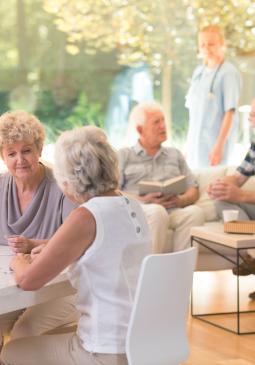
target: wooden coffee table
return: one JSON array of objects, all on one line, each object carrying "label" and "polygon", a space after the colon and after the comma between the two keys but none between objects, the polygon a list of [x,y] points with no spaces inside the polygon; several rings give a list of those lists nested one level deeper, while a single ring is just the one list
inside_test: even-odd
[{"label": "wooden coffee table", "polygon": [[[191,247],[195,242],[205,247],[209,250],[229,261],[235,266],[237,267],[237,310],[234,312],[214,313],[200,314],[194,314],[193,301],[194,301],[193,294],[193,289],[191,293],[191,315],[196,318],[208,323],[236,334],[255,334],[255,331],[243,332],[240,329],[240,320],[242,315],[246,315],[249,313],[255,313],[253,310],[247,311],[240,311],[240,303],[239,280],[239,270],[242,266],[239,262],[246,262],[244,255],[242,251],[249,249],[255,248],[255,235],[239,234],[234,234],[224,233],[223,225],[221,226],[209,226],[195,227],[191,228]],[[223,326],[216,324],[209,320],[210,316],[220,316],[236,315],[237,319],[237,331],[232,330]],[[236,251],[236,262],[232,260],[228,257],[220,253],[219,252],[219,248],[223,246],[230,248]],[[249,273],[255,274],[252,268],[248,269],[242,268]],[[254,282],[254,286],[250,291],[255,291],[255,280]]]}]

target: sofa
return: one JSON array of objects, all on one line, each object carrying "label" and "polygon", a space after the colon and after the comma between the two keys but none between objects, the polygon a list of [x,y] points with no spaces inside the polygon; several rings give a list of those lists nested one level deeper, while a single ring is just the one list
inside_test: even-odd
[{"label": "sofa", "polygon": [[[204,169],[194,170],[193,172],[199,184],[199,199],[195,204],[199,206],[203,209],[205,216],[205,225],[219,225],[223,224],[218,215],[212,199],[208,195],[206,191],[207,185],[215,179],[231,175],[235,172],[236,168],[235,166],[218,166]],[[199,250],[196,268],[197,271],[208,271],[228,269],[233,268],[233,264],[220,256],[207,249],[201,245],[199,245]],[[166,253],[172,252],[172,245],[174,230],[168,229],[163,252]],[[232,249],[221,246],[219,252],[225,255],[235,262],[236,260],[236,251]],[[253,176],[243,185],[242,190],[255,191],[255,176]],[[214,244],[211,248],[215,248]]]}]

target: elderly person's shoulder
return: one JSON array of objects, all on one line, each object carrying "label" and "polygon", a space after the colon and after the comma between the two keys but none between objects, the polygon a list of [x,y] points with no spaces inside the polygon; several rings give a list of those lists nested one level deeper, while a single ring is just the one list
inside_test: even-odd
[{"label": "elderly person's shoulder", "polygon": [[48,165],[44,163],[40,162],[44,167],[45,171],[45,178],[51,182],[56,183],[56,180],[54,176],[53,167],[51,167]]},{"label": "elderly person's shoulder", "polygon": [[177,158],[181,160],[184,160],[184,157],[181,151],[178,149],[174,147],[164,146],[162,146],[163,151],[165,151],[165,152],[169,157],[173,158]]},{"label": "elderly person's shoulder", "polygon": [[136,151],[135,147],[137,146],[135,145],[136,146],[126,147],[122,148],[117,151],[118,152],[119,160],[120,162],[125,161],[127,161],[128,160],[130,156],[136,155],[135,151]]},{"label": "elderly person's shoulder", "polygon": [[8,178],[9,175],[10,177],[10,172],[8,170],[4,169],[3,169],[1,170],[0,171],[0,182],[6,180],[4,179]]},{"label": "elderly person's shoulder", "polygon": [[45,170],[45,177],[50,181],[52,181],[56,182],[56,180],[54,176],[54,164],[48,161],[44,160],[40,158],[39,163],[43,165]]}]

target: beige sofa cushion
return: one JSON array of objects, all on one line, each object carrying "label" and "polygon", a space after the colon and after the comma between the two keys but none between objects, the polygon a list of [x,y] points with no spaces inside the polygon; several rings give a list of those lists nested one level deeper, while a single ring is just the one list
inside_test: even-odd
[{"label": "beige sofa cushion", "polygon": [[222,178],[226,176],[227,166],[217,166],[203,169],[195,170],[193,172],[195,176],[199,183],[199,200],[194,204],[199,206],[203,209],[205,216],[205,221],[207,222],[218,221],[219,219],[213,200],[209,197],[206,191],[207,185],[215,179],[218,178]]},{"label": "beige sofa cushion", "polygon": [[[255,176],[253,176],[249,178],[244,184],[241,188],[242,190],[251,191],[255,191]],[[227,169],[227,176],[229,176],[233,174],[235,172],[236,168],[237,167],[232,166]]]}]

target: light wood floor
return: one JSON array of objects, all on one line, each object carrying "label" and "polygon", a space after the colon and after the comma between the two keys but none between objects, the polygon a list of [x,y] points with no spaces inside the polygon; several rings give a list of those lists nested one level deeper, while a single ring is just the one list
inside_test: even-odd
[{"label": "light wood floor", "polygon": [[[203,322],[190,316],[190,311],[187,318],[187,334],[190,347],[190,357],[183,365],[255,365],[255,335],[237,335]],[[194,313],[207,313],[236,311],[236,278],[230,270],[215,272],[198,272],[194,274]],[[251,275],[246,277],[240,277],[240,302],[241,310],[255,310],[255,301],[249,300],[248,295],[250,291],[255,291],[255,276]],[[229,316],[213,316],[215,322],[235,330],[237,322],[235,315]],[[241,319],[241,330],[245,331],[252,330],[255,332],[255,313]],[[6,342],[10,339],[6,336],[5,340]]]},{"label": "light wood floor", "polygon": [[[182,364],[189,365],[255,365],[255,335],[237,335],[203,322],[190,316],[190,311],[187,320],[187,334],[191,352],[188,361]],[[236,295],[237,279],[230,270],[215,272],[198,272],[194,274],[194,314],[236,311],[237,299]],[[248,297],[249,292],[255,291],[255,276],[251,275],[246,277],[240,277],[240,309],[244,311],[251,310],[255,310],[255,301],[251,301]],[[237,329],[237,316],[232,315],[214,316],[208,318],[216,323],[227,327],[233,330]],[[241,315],[241,320],[240,327],[241,331],[255,331],[255,312],[249,315],[245,314]]]}]

